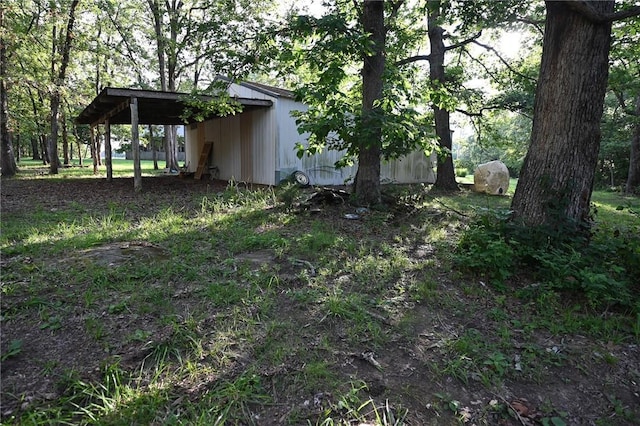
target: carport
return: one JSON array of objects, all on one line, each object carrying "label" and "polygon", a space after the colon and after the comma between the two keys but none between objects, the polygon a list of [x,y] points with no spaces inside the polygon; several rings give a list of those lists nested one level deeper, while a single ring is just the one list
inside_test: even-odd
[{"label": "carport", "polygon": [[[131,131],[132,151],[134,166],[134,190],[139,192],[142,188],[142,182],[140,160],[139,125],[181,125],[194,123],[196,119],[183,117],[187,107],[193,110],[193,106],[188,105],[188,99],[193,99],[193,94],[147,90],[105,87],[96,97],[76,118],[76,123],[90,125],[92,143],[95,147],[95,128],[101,124],[105,126],[105,162],[107,170],[107,180],[111,181],[113,177],[110,132],[110,124],[131,124]],[[235,97],[228,101],[240,106],[242,112],[258,108],[267,108],[272,106],[273,101],[262,99],[240,98]],[[198,100],[206,102],[217,99],[210,96],[197,96]],[[216,114],[209,114],[205,119],[214,118]]]}]

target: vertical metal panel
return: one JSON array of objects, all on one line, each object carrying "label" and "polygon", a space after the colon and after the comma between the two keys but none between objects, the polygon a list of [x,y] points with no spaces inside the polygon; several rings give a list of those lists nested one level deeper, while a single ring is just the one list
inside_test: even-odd
[{"label": "vertical metal panel", "polygon": [[276,163],[276,146],[277,142],[276,127],[276,118],[275,107],[270,107],[272,108],[255,110],[245,114],[246,120],[251,123],[252,132],[251,137],[253,157],[253,182],[263,184],[271,185],[275,184],[274,171]]},{"label": "vertical metal panel", "polygon": [[240,124],[239,115],[235,115],[214,119],[206,122],[206,141],[213,141],[213,150],[211,166],[218,168],[219,178],[226,180],[237,180],[241,179],[240,133]]},{"label": "vertical metal panel", "polygon": [[197,125],[185,126],[185,161],[187,165],[187,172],[195,172],[197,168],[198,158],[199,141],[198,139],[200,134],[204,135],[204,123],[198,123]]},{"label": "vertical metal panel", "polygon": [[[253,131],[252,126],[251,114],[247,113],[239,114],[240,128],[240,140],[241,170],[241,180],[245,182],[254,182],[253,163],[254,165],[254,142],[252,138]],[[255,158],[256,162],[260,162],[260,158]]]},{"label": "vertical metal panel", "polygon": [[426,156],[423,151],[417,150],[399,159],[381,163],[381,180],[385,183],[435,183],[435,175],[433,167],[434,156]]}]

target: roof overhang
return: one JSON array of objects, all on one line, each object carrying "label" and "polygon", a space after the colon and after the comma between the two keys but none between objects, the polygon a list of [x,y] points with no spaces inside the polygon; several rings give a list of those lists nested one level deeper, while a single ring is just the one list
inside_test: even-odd
[{"label": "roof overhang", "polygon": [[[190,94],[182,93],[135,89],[114,88],[108,87],[103,89],[100,93],[78,116],[75,121],[79,124],[88,124],[92,125],[103,124],[107,120],[112,124],[131,124],[131,115],[129,106],[132,98],[136,98],[138,105],[138,123],[145,125],[151,124],[162,125],[183,125],[197,121],[193,118],[182,119],[186,108],[194,108],[187,105],[187,99],[192,98]],[[233,102],[239,103],[243,111],[259,108],[265,108],[272,107],[272,100],[243,98],[232,98]],[[201,101],[210,101],[216,98],[209,96],[197,96]],[[212,118],[217,115],[213,114],[205,118]]]}]

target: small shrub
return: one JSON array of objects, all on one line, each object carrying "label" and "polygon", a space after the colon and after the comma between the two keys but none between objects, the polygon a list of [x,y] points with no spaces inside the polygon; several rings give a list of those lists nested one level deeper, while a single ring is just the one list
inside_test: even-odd
[{"label": "small shrub", "polygon": [[468,170],[465,168],[456,168],[455,171],[456,176],[461,177],[466,177],[468,173]]}]

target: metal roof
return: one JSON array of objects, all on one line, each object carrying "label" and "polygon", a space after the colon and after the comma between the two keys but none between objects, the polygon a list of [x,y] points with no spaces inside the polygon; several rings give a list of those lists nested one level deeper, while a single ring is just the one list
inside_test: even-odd
[{"label": "metal roof", "polygon": [[[106,87],[100,93],[78,116],[75,121],[79,124],[102,124],[108,119],[111,124],[131,124],[130,101],[133,97],[138,99],[138,121],[140,125],[151,124],[169,124],[182,125],[186,122],[181,117],[187,107],[185,100],[192,96],[186,93],[165,92],[160,91]],[[272,106],[273,102],[269,100],[242,98],[233,98],[233,100],[241,104],[244,111],[257,108],[266,108]],[[208,96],[198,96],[203,101],[212,100],[215,98]],[[187,119],[188,123],[197,121],[194,119]]]}]

